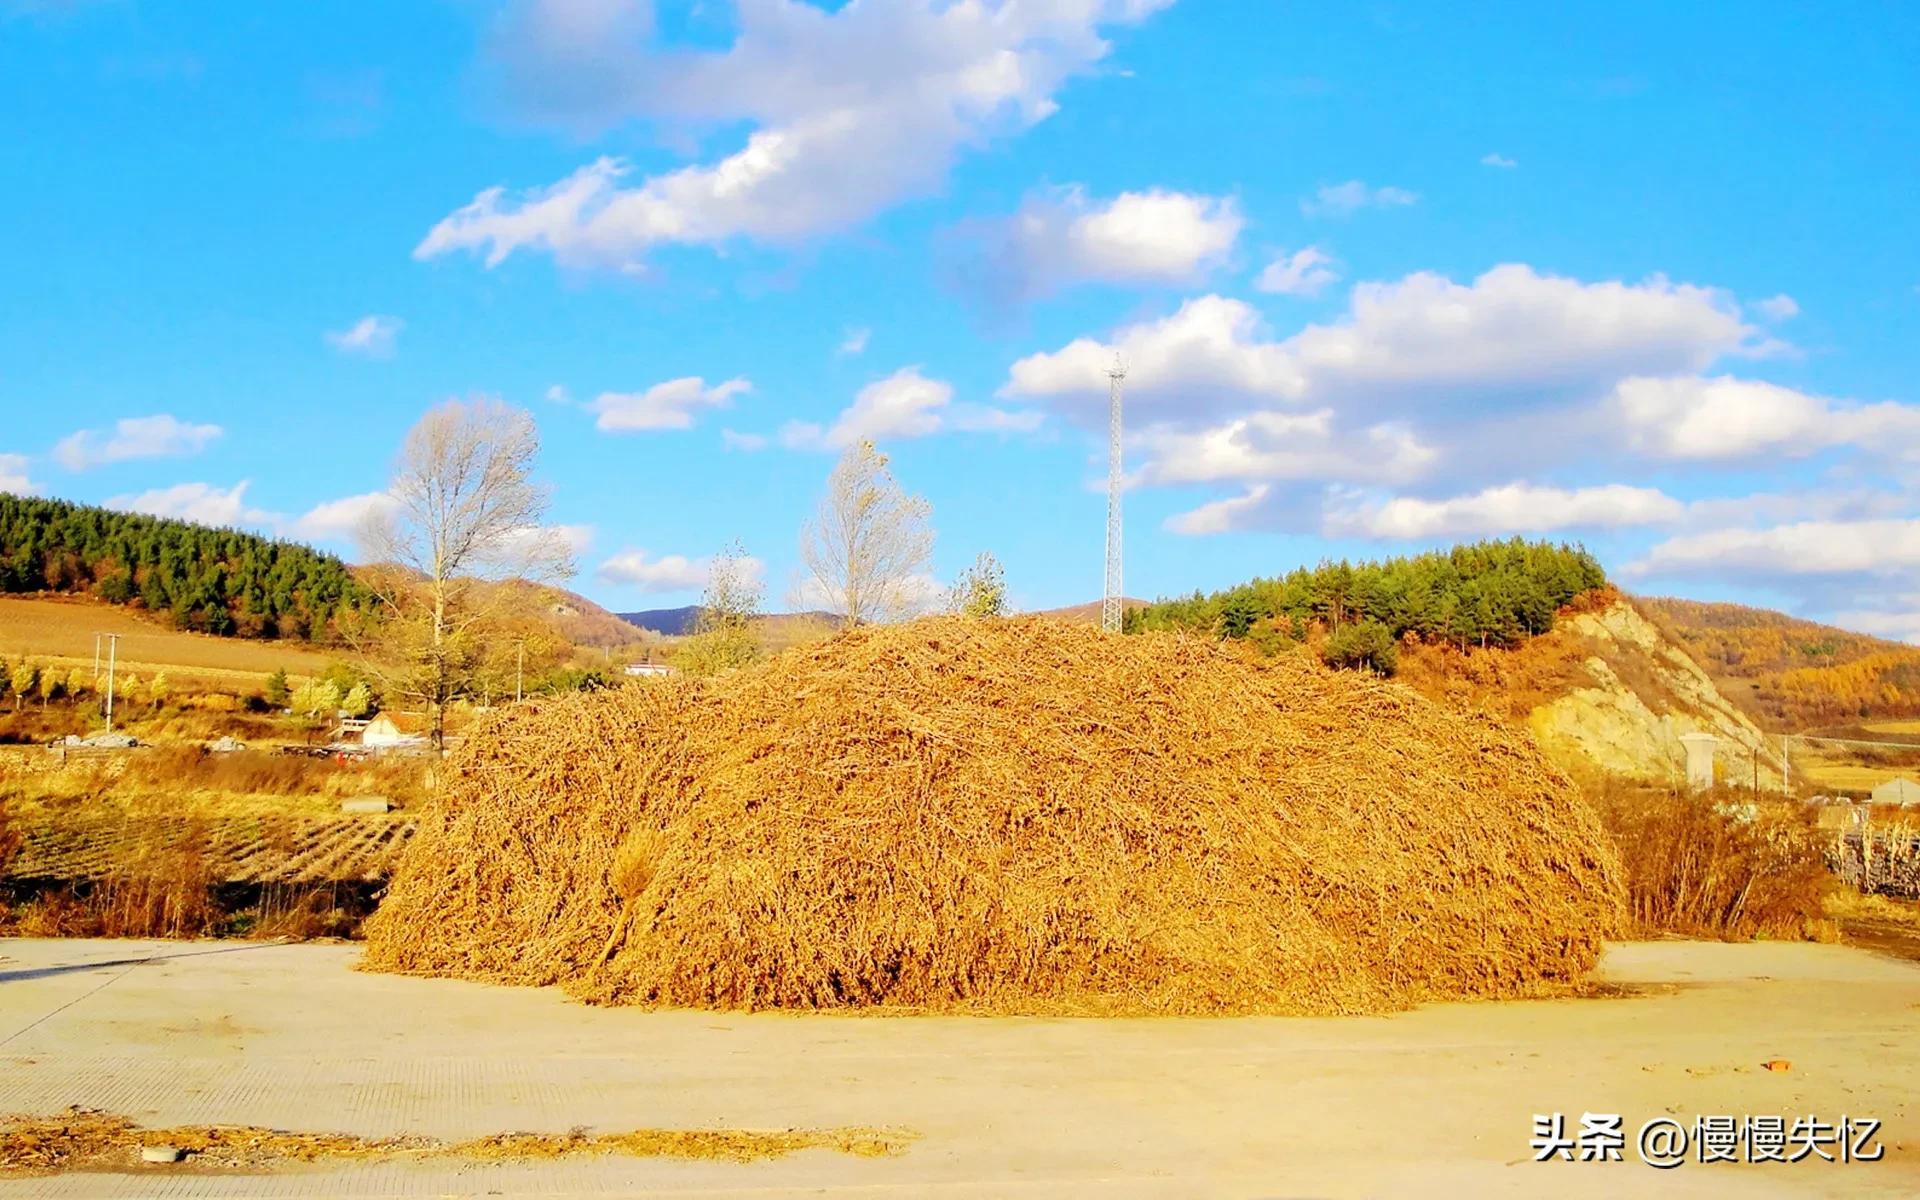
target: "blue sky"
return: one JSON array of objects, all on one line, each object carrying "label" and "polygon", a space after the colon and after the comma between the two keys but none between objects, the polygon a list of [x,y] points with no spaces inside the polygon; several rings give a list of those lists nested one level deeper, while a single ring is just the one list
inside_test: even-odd
[{"label": "blue sky", "polygon": [[1908,5],[1446,5],[1092,0],[651,5],[620,0],[300,6],[0,1],[0,238],[6,278],[0,340],[0,487],[262,528],[350,552],[349,519],[377,499],[405,428],[444,398],[491,394],[536,413],[556,522],[576,536],[580,591],[617,610],[693,601],[705,558],[735,538],[760,562],[776,607],[797,580],[797,532],[841,444],[872,435],[935,510],[935,584],[991,549],[1022,607],[1078,603],[1098,596],[1103,513],[1102,369],[1118,349],[1129,364],[1127,592],[1147,596],[1222,585],[1330,556],[1376,556],[1510,532],[1583,540],[1633,589],[1762,603],[1895,636],[1920,638],[1920,380],[1920,16]]}]

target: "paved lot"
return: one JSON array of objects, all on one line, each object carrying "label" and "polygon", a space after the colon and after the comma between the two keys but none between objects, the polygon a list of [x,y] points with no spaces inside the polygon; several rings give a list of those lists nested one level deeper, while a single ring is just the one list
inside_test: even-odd
[{"label": "paved lot", "polygon": [[[609,1159],[506,1166],[393,1163],[248,1177],[163,1168],[144,1174],[78,1174],[0,1182],[0,1196],[288,1196],[555,1195],[994,1197],[1779,1195],[1902,1196],[1920,1193],[1920,967],[1839,946],[1636,943],[1613,948],[1602,973],[1629,993],[1618,998],[1444,1006],[1379,1019],[1089,1020],[834,1017],[594,1010],[550,992],[354,973],[352,946],[0,940],[0,1112],[50,1113],[81,1103],[156,1124],[221,1122],[373,1135],[420,1133],[452,1139],[511,1130],[904,1125],[921,1137],[902,1157],[867,1161],[820,1150],[757,1164]],[[1531,1162],[1533,1113],[1621,1112],[1631,1130],[1650,1117],[1724,1113],[1867,1114],[1886,1121],[1887,1160],[1874,1164],[1642,1166]],[[1760,1062],[1791,1059],[1791,1072],[1769,1073]]]}]

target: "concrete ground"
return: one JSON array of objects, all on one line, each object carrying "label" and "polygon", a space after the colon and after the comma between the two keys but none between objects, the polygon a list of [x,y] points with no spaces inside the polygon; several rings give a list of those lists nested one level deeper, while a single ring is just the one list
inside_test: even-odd
[{"label": "concrete ground", "polygon": [[[515,1165],[394,1162],[249,1176],[164,1166],[136,1174],[74,1174],[0,1181],[0,1196],[565,1196],[1158,1197],[1920,1195],[1920,966],[1837,945],[1634,943],[1612,948],[1601,973],[1623,993],[1609,998],[1442,1006],[1382,1018],[1070,1020],[653,1013],[585,1008],[554,992],[354,973],[352,945],[0,940],[0,1113],[50,1114],[80,1103],[150,1124],[237,1123],[300,1131],[458,1138],[515,1130],[897,1126],[921,1135],[903,1156],[869,1161],[822,1150],[751,1164],[598,1158]],[[1764,1114],[1877,1117],[1885,1122],[1881,1163],[1644,1166],[1629,1145],[1624,1163],[1533,1162],[1533,1114],[1621,1113],[1630,1132],[1650,1118]]]}]

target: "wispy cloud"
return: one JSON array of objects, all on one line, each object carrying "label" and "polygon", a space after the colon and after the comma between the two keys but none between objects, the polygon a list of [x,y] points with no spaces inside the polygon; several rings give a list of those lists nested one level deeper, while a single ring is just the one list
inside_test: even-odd
[{"label": "wispy cloud", "polygon": [[1340,279],[1331,257],[1315,247],[1306,247],[1288,255],[1284,252],[1267,266],[1254,280],[1255,289],[1276,295],[1316,296],[1325,286]]},{"label": "wispy cloud", "polygon": [[373,314],[362,317],[345,329],[327,332],[324,336],[327,343],[342,354],[375,359],[391,358],[397,347],[397,339],[404,326],[404,322],[393,316]]},{"label": "wispy cloud", "polygon": [[1417,202],[1418,195],[1406,189],[1393,186],[1372,187],[1357,179],[1342,183],[1321,186],[1313,196],[1300,202],[1301,213],[1310,217],[1346,217],[1364,208],[1390,208],[1410,206]]},{"label": "wispy cloud", "polygon": [[186,423],[169,414],[157,414],[152,416],[117,420],[111,432],[82,429],[60,440],[52,450],[53,458],[70,470],[84,470],[94,466],[132,460],[188,456],[199,452],[224,432],[219,425]]}]

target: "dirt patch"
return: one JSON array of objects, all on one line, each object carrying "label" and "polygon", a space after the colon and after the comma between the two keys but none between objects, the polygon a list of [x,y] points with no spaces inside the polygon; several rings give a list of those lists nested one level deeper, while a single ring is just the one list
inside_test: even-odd
[{"label": "dirt patch", "polygon": [[[508,1133],[455,1142],[418,1137],[364,1138],[341,1134],[299,1133],[248,1126],[184,1126],[144,1129],[122,1116],[77,1108],[55,1117],[13,1117],[0,1124],[0,1175],[47,1175],[66,1171],[191,1170],[266,1172],[292,1165],[361,1160],[462,1159],[477,1161],[533,1160],[586,1155],[751,1161],[781,1157],[804,1150],[828,1149],[865,1158],[902,1154],[915,1136],[902,1131],[861,1128],[762,1131],[646,1129],[600,1135],[576,1130],[564,1134]],[[143,1164],[142,1150],[163,1147],[180,1152],[178,1163]]]}]

